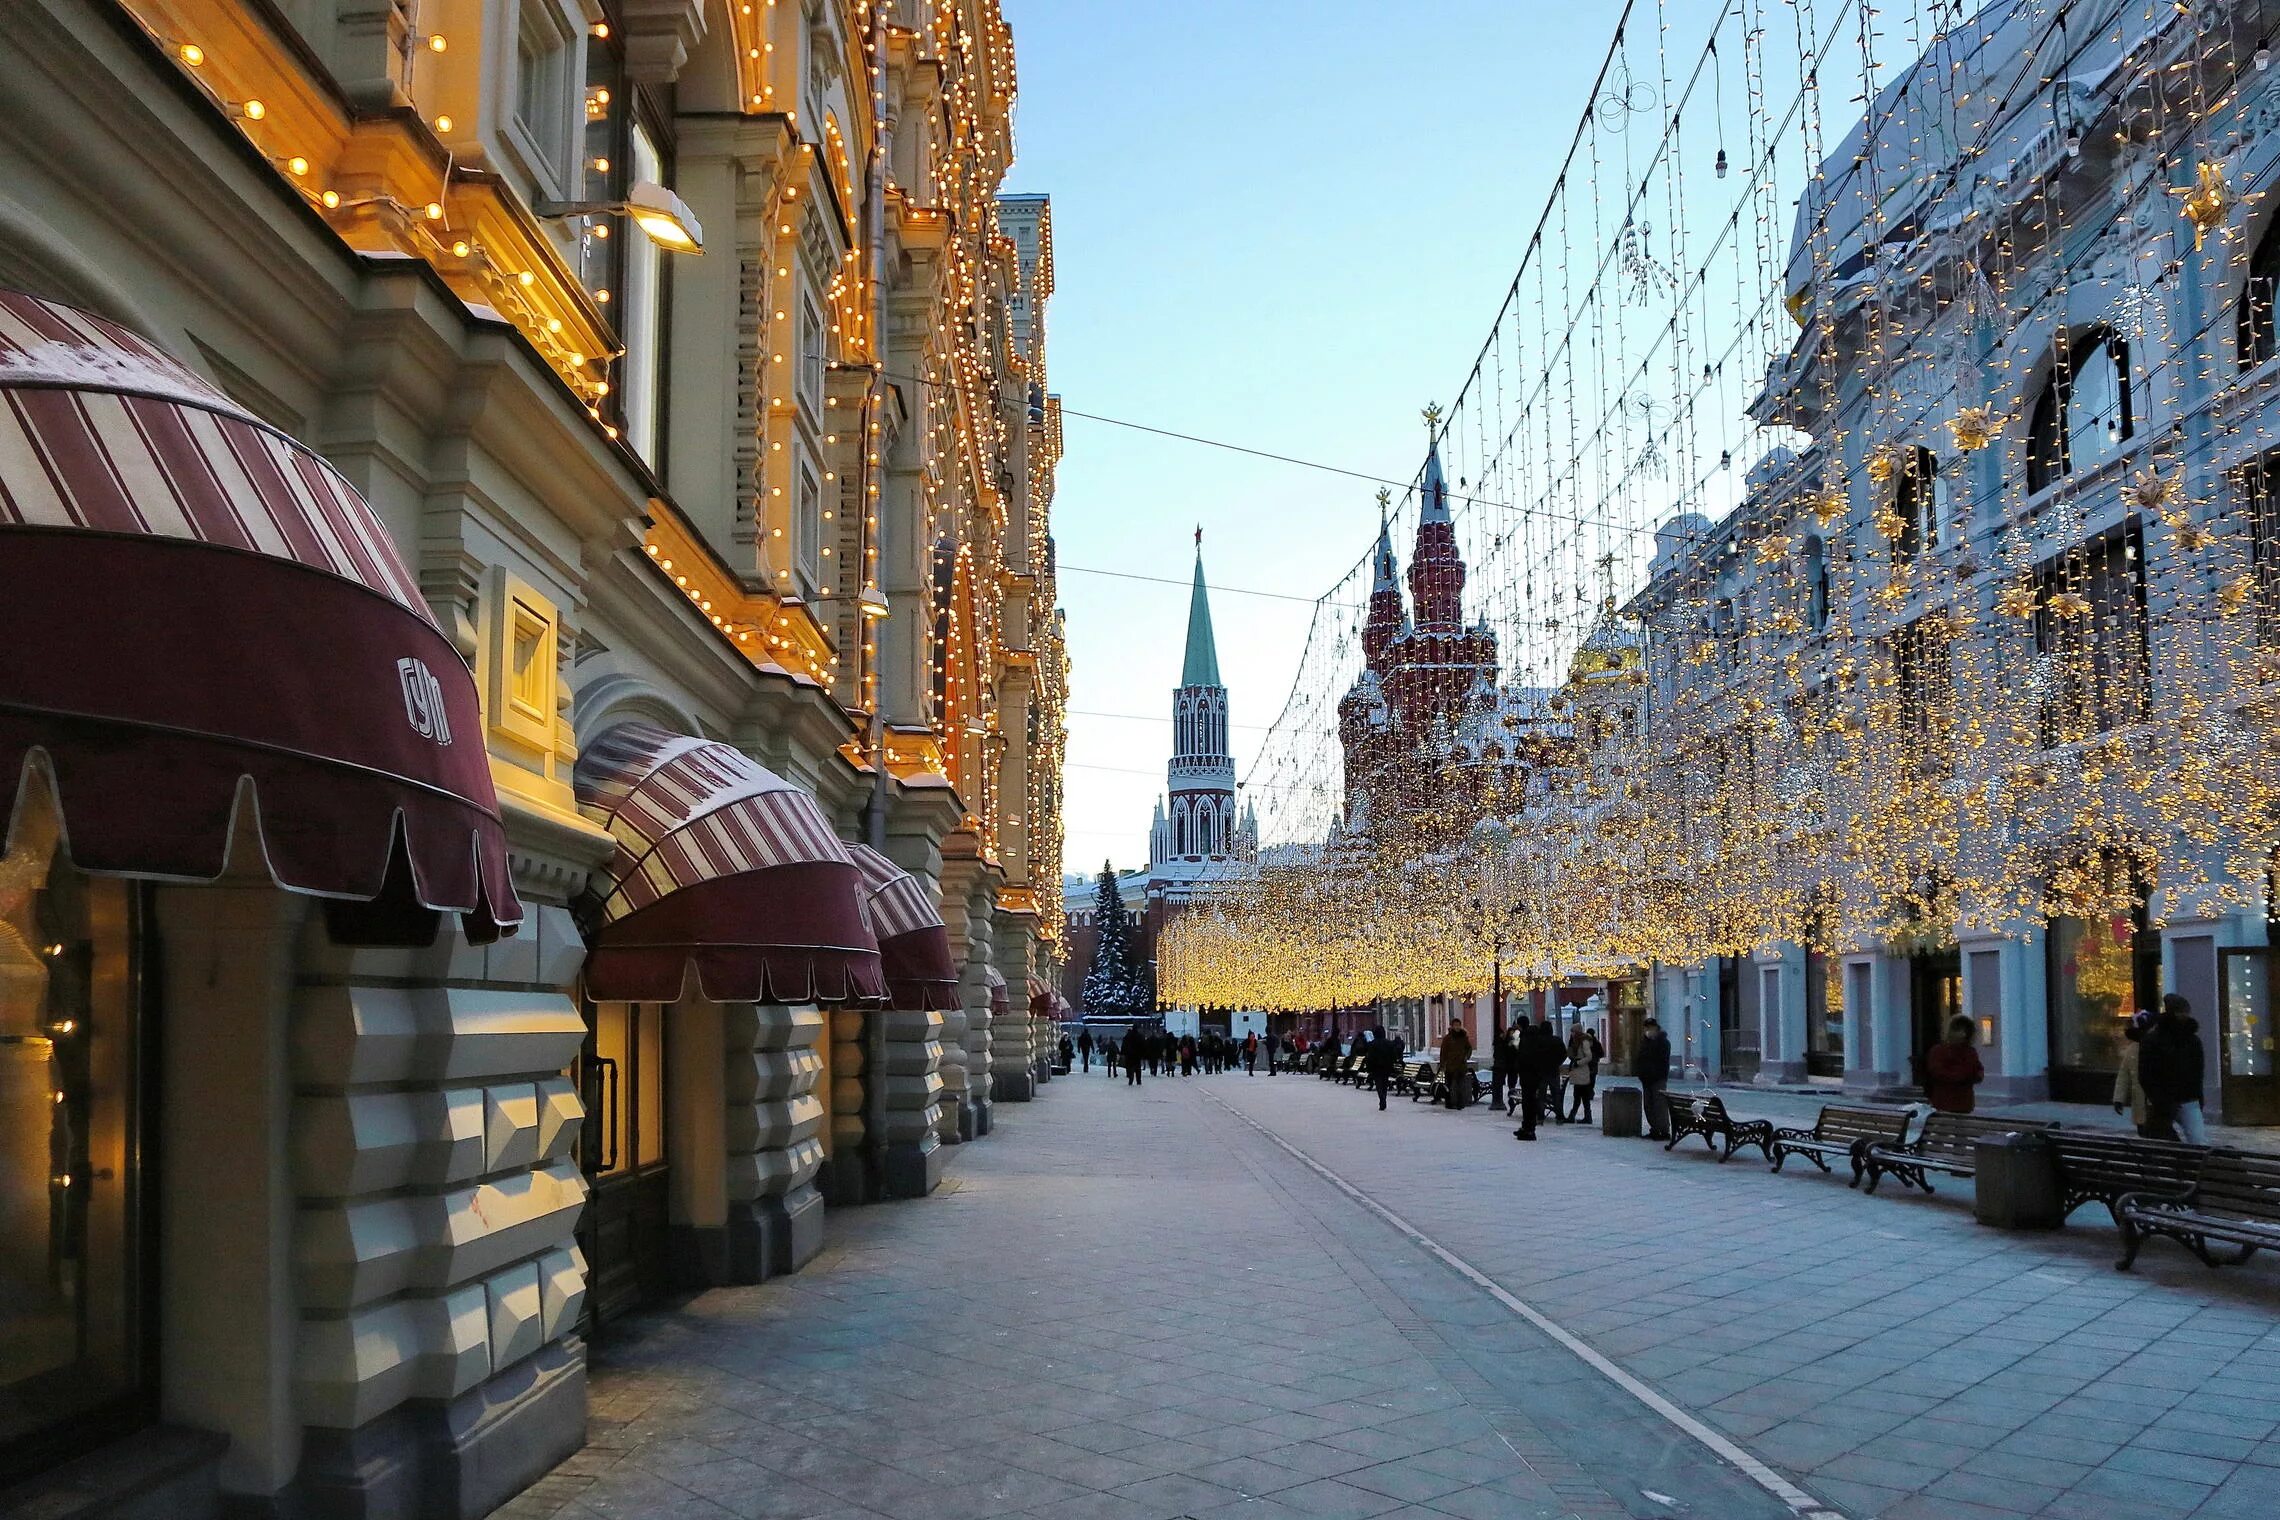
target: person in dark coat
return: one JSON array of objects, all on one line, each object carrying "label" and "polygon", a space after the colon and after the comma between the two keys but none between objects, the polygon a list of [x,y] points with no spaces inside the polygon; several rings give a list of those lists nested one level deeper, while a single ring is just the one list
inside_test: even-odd
[{"label": "person in dark coat", "polygon": [[1072,1040],[1064,1034],[1058,1042],[1058,1056],[1062,1069],[1066,1071],[1075,1064],[1075,1050]]},{"label": "person in dark coat", "polygon": [[1136,1028],[1127,1029],[1122,1045],[1122,1049],[1127,1085],[1142,1086],[1142,1065],[1151,1059],[1151,1046],[1146,1036]]},{"label": "person in dark coat", "polygon": [[1465,1105],[1471,1080],[1469,1064],[1472,1052],[1472,1044],[1468,1033],[1461,1023],[1451,1022],[1439,1045],[1439,1064],[1449,1108],[1453,1111],[1462,1109]]},{"label": "person in dark coat", "polygon": [[1641,1043],[1633,1061],[1634,1073],[1641,1083],[1644,1114],[1650,1138],[1667,1142],[1670,1137],[1669,1110],[1665,1094],[1671,1066],[1671,1049],[1669,1040],[1656,1019],[1650,1017],[1644,1023]]},{"label": "person in dark coat", "polygon": [[1974,1111],[1974,1089],[1985,1077],[1983,1064],[1973,1042],[1974,1028],[1971,1018],[1958,1014],[1948,1021],[1944,1038],[1926,1052],[1923,1063],[1925,1097],[1936,1111],[1968,1115]]},{"label": "person in dark coat", "polygon": [[1368,1078],[1377,1095],[1379,1110],[1385,1112],[1391,1085],[1400,1065],[1400,1047],[1389,1039],[1381,1026],[1364,1048],[1364,1060]]},{"label": "person in dark coat", "polygon": [[1514,1132],[1516,1138],[1531,1142],[1536,1139],[1538,1123],[1546,1107],[1551,1085],[1556,1076],[1561,1047],[1546,1020],[1520,1025],[1513,1060],[1513,1078],[1518,1085],[1521,1124]]},{"label": "person in dark coat", "polygon": [[1094,1044],[1093,1037],[1089,1029],[1081,1029],[1075,1043],[1082,1060],[1082,1072],[1089,1073]]},{"label": "person in dark coat", "polygon": [[2172,1138],[2200,1146],[2209,1143],[2203,1107],[2205,1051],[2187,999],[2175,993],[2163,996],[2153,1027],[2140,1042],[2139,1075],[2148,1106],[2148,1128],[2156,1138]]}]

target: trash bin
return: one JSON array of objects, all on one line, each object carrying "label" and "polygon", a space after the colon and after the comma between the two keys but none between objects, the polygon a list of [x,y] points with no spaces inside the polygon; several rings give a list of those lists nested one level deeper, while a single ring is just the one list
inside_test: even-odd
[{"label": "trash bin", "polygon": [[2053,1229],[2062,1224],[2061,1190],[2055,1148],[2046,1134],[2016,1132],[1982,1137],[1975,1143],[1975,1210],[1978,1223],[2009,1229]]},{"label": "trash bin", "polygon": [[1607,1086],[1598,1095],[1603,1136],[1635,1138],[1643,1135],[1643,1094],[1639,1088],[1631,1086]]}]

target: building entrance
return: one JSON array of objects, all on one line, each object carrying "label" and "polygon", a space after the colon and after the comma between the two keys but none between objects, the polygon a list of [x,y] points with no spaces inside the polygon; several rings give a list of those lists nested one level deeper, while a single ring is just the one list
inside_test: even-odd
[{"label": "building entrance", "polygon": [[1951,948],[1919,953],[1910,956],[1911,988],[1911,1039],[1908,1076],[1912,1086],[1923,1086],[1922,1061],[1928,1050],[1942,1038],[1949,1020],[1963,1012],[1961,964],[1958,950]]},{"label": "building entrance", "polygon": [[670,1285],[670,1175],[666,1139],[665,1004],[603,1002],[588,1005],[589,1032],[579,1075],[586,1111],[581,1160],[592,1191],[577,1234],[589,1267],[589,1316],[597,1327],[661,1296]]}]

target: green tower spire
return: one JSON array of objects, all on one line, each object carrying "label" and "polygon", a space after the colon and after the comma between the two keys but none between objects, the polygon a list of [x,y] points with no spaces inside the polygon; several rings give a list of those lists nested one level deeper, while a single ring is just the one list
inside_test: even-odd
[{"label": "green tower spire", "polygon": [[1185,687],[1217,687],[1222,685],[1217,659],[1206,586],[1200,551],[1201,529],[1197,529],[1197,553],[1181,685]]}]

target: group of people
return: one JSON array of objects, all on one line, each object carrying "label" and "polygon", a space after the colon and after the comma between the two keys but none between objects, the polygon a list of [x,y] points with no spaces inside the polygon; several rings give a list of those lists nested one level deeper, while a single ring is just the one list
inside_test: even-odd
[{"label": "group of people", "polygon": [[1096,1054],[1110,1077],[1122,1071],[1129,1086],[1142,1085],[1144,1075],[1179,1075],[1216,1074],[1241,1068],[1255,1076],[1263,1059],[1269,1076],[1290,1063],[1291,1047],[1276,1036],[1249,1032],[1241,1040],[1209,1029],[1201,1034],[1174,1035],[1160,1026],[1133,1025],[1118,1035],[1104,1031],[1097,1037],[1090,1027],[1081,1027],[1073,1038],[1065,1033],[1058,1044],[1061,1061],[1069,1070],[1089,1073]]},{"label": "group of people", "polygon": [[[2113,1112],[2129,1114],[2140,1137],[2208,1144],[2204,1106],[2204,1048],[2189,1000],[2180,994],[2163,995],[2156,1010],[2139,1009],[2127,1022],[2112,1099]],[[1958,1015],[1949,1020],[1942,1039],[1923,1054],[1917,1070],[1927,1103],[1936,1111],[1966,1114],[1974,1111],[1975,1089],[1986,1077],[1970,1017]]]}]

